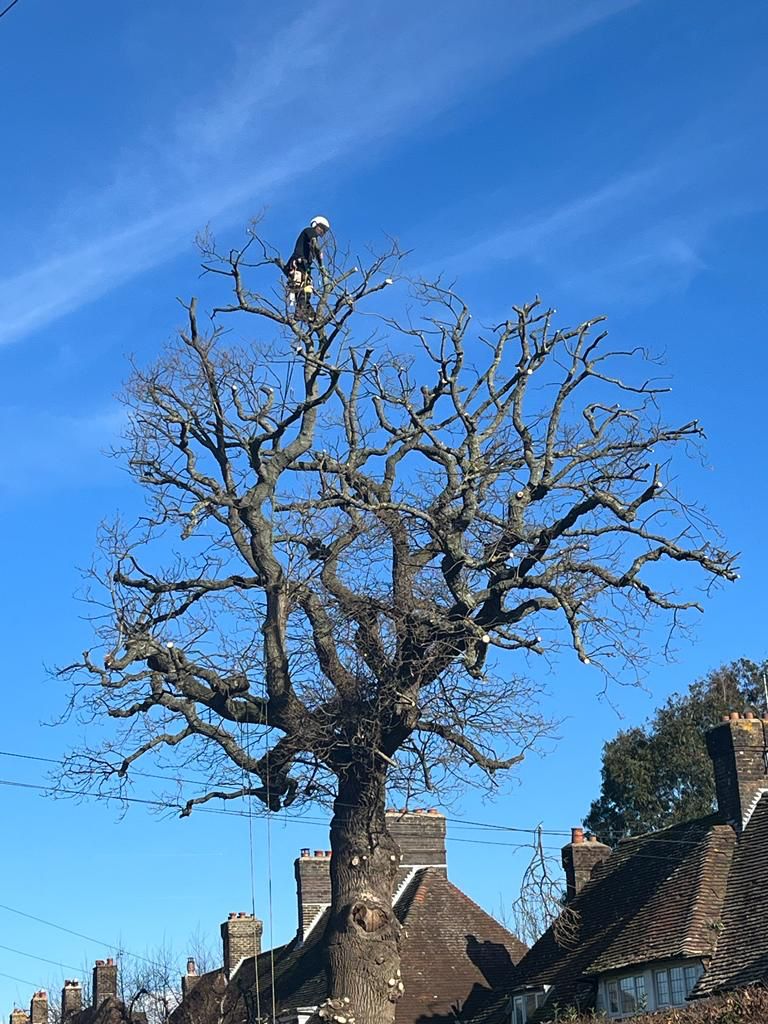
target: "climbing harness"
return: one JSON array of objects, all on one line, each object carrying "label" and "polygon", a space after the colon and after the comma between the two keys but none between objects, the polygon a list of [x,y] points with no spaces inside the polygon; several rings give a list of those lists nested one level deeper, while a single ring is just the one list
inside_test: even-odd
[{"label": "climbing harness", "polygon": [[301,269],[289,270],[286,285],[286,303],[289,314],[294,314],[298,320],[311,321],[314,317],[315,310],[312,305],[312,298],[314,294],[314,286],[309,272]]}]

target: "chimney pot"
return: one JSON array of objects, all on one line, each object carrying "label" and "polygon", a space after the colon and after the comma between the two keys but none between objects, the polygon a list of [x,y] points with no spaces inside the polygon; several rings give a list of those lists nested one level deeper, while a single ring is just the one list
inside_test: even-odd
[{"label": "chimney pot", "polygon": [[744,714],[744,718],[747,720],[752,720],[756,717],[752,711],[748,711]]},{"label": "chimney pot", "polygon": [[584,833],[583,828],[579,827],[573,827],[571,831],[571,840],[572,844],[584,843]]},{"label": "chimney pot", "polygon": [[325,854],[323,850],[315,850],[314,853],[314,857],[321,857]]},{"label": "chimney pot", "polygon": [[190,957],[187,961],[187,975],[196,975],[197,973],[196,963],[195,959]]},{"label": "chimney pot", "polygon": [[740,719],[740,715],[739,712],[735,711],[730,713],[729,718],[732,721],[736,721]]},{"label": "chimney pot", "polygon": [[309,857],[310,853],[310,852],[309,848],[302,848],[299,854],[303,857]]},{"label": "chimney pot", "polygon": [[721,718],[721,722],[728,722],[730,717],[729,714],[723,714]]}]

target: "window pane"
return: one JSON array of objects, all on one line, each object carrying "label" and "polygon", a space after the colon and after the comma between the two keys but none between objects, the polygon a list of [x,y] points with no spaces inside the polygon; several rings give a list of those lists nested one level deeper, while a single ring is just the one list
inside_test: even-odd
[{"label": "window pane", "polygon": [[631,977],[620,979],[619,984],[620,984],[621,1002],[620,1008],[623,1013],[635,1012],[638,1008],[635,990],[635,979]]},{"label": "window pane", "polygon": [[516,996],[514,999],[514,1013],[513,1018],[514,1024],[526,1024],[523,1013],[523,1001],[522,997]]},{"label": "window pane", "polygon": [[635,986],[635,991],[638,1009],[645,1009],[647,1005],[645,986],[645,978],[642,974],[634,978]]},{"label": "window pane", "polygon": [[608,1007],[609,1013],[616,1013],[620,1012],[619,995],[618,984],[614,981],[608,983],[607,989],[608,995]]},{"label": "window pane", "polygon": [[532,1017],[537,1007],[537,995],[534,993],[529,993],[526,997],[526,1010],[527,1018]]},{"label": "window pane", "polygon": [[655,971],[656,999],[658,1006],[665,1006],[669,1005],[670,1001],[669,984],[666,970]]},{"label": "window pane", "polygon": [[685,1000],[686,993],[683,969],[680,967],[675,967],[670,970],[671,998],[673,1004],[678,1005],[682,1004]]},{"label": "window pane", "polygon": [[701,965],[693,965],[691,966],[686,966],[684,970],[685,976],[686,995],[690,994],[698,979],[703,973],[703,969]]}]

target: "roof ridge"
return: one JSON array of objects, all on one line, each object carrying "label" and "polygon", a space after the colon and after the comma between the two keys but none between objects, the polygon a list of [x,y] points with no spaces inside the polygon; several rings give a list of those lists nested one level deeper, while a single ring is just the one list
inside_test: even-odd
[{"label": "roof ridge", "polygon": [[635,842],[648,841],[675,830],[686,831],[694,826],[701,825],[727,824],[716,811],[706,815],[680,822],[673,823],[662,828],[632,836],[621,837],[616,845],[615,850]]}]

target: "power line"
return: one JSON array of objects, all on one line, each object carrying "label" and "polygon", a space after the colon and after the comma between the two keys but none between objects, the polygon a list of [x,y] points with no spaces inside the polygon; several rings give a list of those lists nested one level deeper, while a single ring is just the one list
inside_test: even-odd
[{"label": "power line", "polygon": [[71,965],[56,961],[10,947],[4,945],[0,945],[0,949],[33,959],[69,970],[80,971],[81,967],[74,967]]},{"label": "power line", "polygon": [[11,10],[18,2],[18,0],[13,0],[4,10],[0,11],[0,19]]},{"label": "power line", "polygon": [[[165,966],[142,955],[129,952],[121,946],[101,940],[80,932],[5,904],[0,903],[0,908],[9,912],[82,939],[116,951],[119,954],[127,955],[137,960],[141,960],[154,966]],[[68,968],[79,971],[81,968]]]},{"label": "power line", "polygon": [[[0,785],[34,789],[52,795],[61,794],[92,799],[110,800],[147,805],[169,810],[183,811],[183,804],[117,794],[89,793],[79,790],[53,787],[0,779]],[[538,834],[540,828],[507,825],[449,816],[445,816],[446,822],[462,827],[500,832],[534,835]],[[0,756],[34,761],[61,766],[65,763],[60,759],[25,754],[0,749]],[[203,780],[188,779],[135,770],[134,775],[169,782],[183,782],[193,785],[200,785]],[[195,813],[248,817],[248,811],[227,808],[197,807]],[[328,825],[327,819],[294,816],[280,818],[284,823]],[[687,845],[699,840],[658,836],[654,842],[672,845]],[[541,834],[554,837],[570,837],[571,829],[555,829],[541,828]],[[600,834],[630,840],[643,838],[647,833],[636,836],[627,836],[621,831],[605,830]],[[450,841],[482,843],[486,840],[471,840],[452,837]]]},{"label": "power line", "polygon": [[[656,836],[652,833],[647,836],[647,841],[657,847],[689,847],[693,849],[701,845],[703,836],[679,839]],[[511,850],[532,849],[531,842],[506,842],[501,840],[464,838],[453,836],[449,842],[504,847]],[[106,794],[90,794],[90,799],[117,800],[155,806],[165,809],[180,810],[179,805],[169,804],[154,800]],[[0,785],[30,789],[49,794],[62,793],[81,796],[80,791],[74,790],[51,789],[42,785],[0,779]],[[486,823],[470,823],[460,819],[445,819],[459,821],[465,825],[499,831],[537,833],[538,829],[525,829]],[[327,819],[291,816],[280,819],[286,824],[297,825],[309,824],[327,826]],[[669,862],[672,850],[669,855],[640,851],[628,854],[631,859]],[[217,814],[229,816],[248,817],[248,811],[208,808],[198,808],[198,813]],[[554,853],[561,851],[561,846],[546,844],[543,848]],[[542,835],[562,835],[566,833],[541,829]],[[628,837],[629,840],[645,840],[646,836]],[[155,963],[137,954],[129,954],[150,963]],[[111,948],[120,950],[119,946],[103,943]]]},{"label": "power line", "polygon": [[19,978],[5,973],[0,972],[0,977],[8,979],[17,982],[26,986],[37,987],[38,983]]}]

